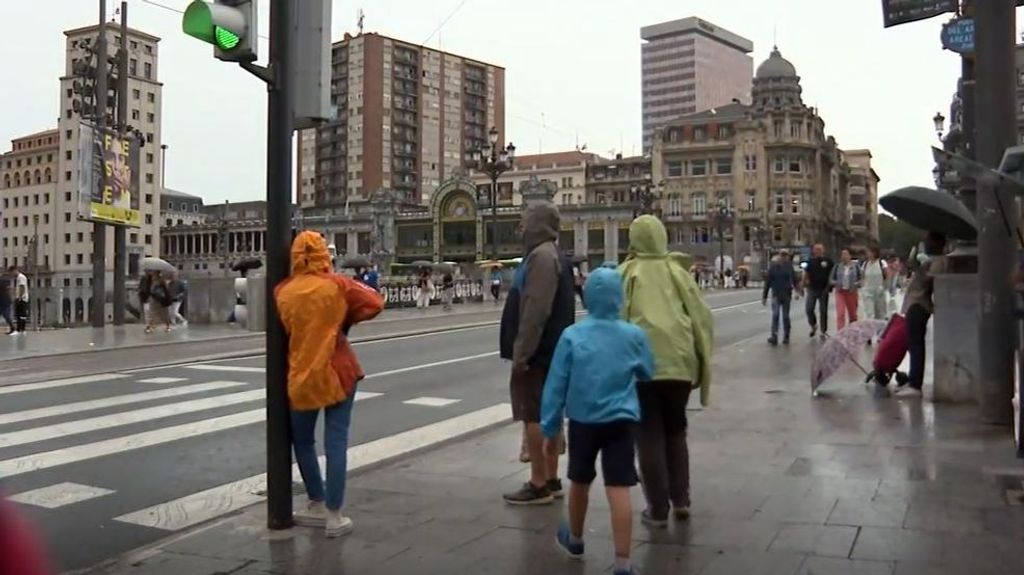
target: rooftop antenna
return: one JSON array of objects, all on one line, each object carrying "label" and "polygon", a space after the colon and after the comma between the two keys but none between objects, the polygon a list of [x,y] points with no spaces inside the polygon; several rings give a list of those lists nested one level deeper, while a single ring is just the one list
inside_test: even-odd
[{"label": "rooftop antenna", "polygon": [[357,19],[359,35],[362,35],[364,31],[364,26],[365,14],[363,9],[359,8],[357,12]]}]

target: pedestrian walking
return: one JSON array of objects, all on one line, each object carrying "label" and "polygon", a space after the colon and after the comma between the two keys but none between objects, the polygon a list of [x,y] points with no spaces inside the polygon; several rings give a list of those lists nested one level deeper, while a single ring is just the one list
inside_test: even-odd
[{"label": "pedestrian walking", "polygon": [[379,291],[379,272],[377,266],[373,265],[364,272],[361,276],[361,282],[376,291]]},{"label": "pedestrian walking", "polygon": [[452,303],[453,303],[455,287],[454,278],[451,271],[446,271],[442,278],[442,291],[443,309],[446,311],[452,311]]},{"label": "pedestrian walking", "polygon": [[770,292],[772,305],[771,334],[767,342],[773,346],[779,343],[778,337],[780,316],[784,333],[782,343],[787,346],[790,342],[791,326],[790,309],[795,290],[799,290],[799,282],[791,260],[789,250],[781,250],[777,259],[773,261],[768,271],[762,295],[762,305],[767,305],[768,298]]},{"label": "pedestrian walking", "polygon": [[12,300],[10,288],[10,282],[5,273],[0,276],[0,315],[7,324],[9,329],[8,334],[12,335],[16,333],[15,324],[11,316]]},{"label": "pedestrian walking", "polygon": [[502,314],[500,332],[500,356],[513,362],[510,389],[513,418],[525,424],[531,468],[530,479],[519,489],[502,497],[507,503],[515,505],[547,504],[562,496],[562,485],[558,477],[559,441],[545,441],[540,426],[542,393],[555,348],[564,329],[573,324],[575,317],[574,280],[571,261],[560,251],[556,243],[560,228],[560,214],[551,202],[541,202],[528,207],[523,214],[522,225],[526,254],[509,291]]},{"label": "pedestrian walking", "polygon": [[584,294],[584,287],[586,280],[586,276],[579,265],[573,267],[575,293],[579,297],[581,305],[585,305]]},{"label": "pedestrian walking", "polygon": [[8,270],[13,286],[13,295],[14,327],[12,335],[23,335],[25,331],[29,315],[30,305],[29,283],[27,277],[19,270],[17,266],[10,266]]},{"label": "pedestrian walking", "polygon": [[585,551],[583,537],[591,484],[596,478],[596,460],[600,454],[602,462],[602,477],[611,513],[611,524],[615,553],[614,575],[628,575],[633,573],[630,556],[633,522],[630,489],[637,484],[638,476],[634,465],[636,432],[641,413],[635,382],[648,380],[653,376],[654,362],[646,334],[638,327],[619,319],[623,301],[622,279],[617,271],[600,267],[590,275],[585,286],[588,318],[564,330],[558,342],[544,388],[542,408],[543,434],[550,441],[554,441],[561,431],[564,417],[568,417],[569,454],[568,477],[570,481],[568,517],[558,528],[556,539],[572,559],[582,559]]},{"label": "pedestrian walking", "polygon": [[837,330],[841,330],[849,323],[857,322],[858,316],[859,290],[862,284],[861,268],[853,259],[849,249],[843,249],[841,253],[841,260],[834,270],[833,274],[832,283],[836,291]]},{"label": "pedestrian walking", "polygon": [[423,269],[420,273],[417,279],[417,308],[426,311],[429,307],[433,292],[433,282],[431,276],[431,272],[427,269]]},{"label": "pedestrian walking", "polygon": [[921,397],[925,367],[927,325],[934,311],[934,303],[933,296],[935,275],[946,272],[948,265],[945,254],[946,238],[937,232],[929,231],[924,242],[925,259],[915,270],[907,287],[902,310],[907,323],[908,350],[910,357],[910,369],[907,384],[899,387],[894,391],[898,395],[909,397]]},{"label": "pedestrian walking", "polygon": [[490,291],[495,304],[495,305],[499,304],[502,284],[502,278],[500,269],[495,268],[491,271],[490,286]]},{"label": "pedestrian walking", "polygon": [[155,273],[151,283],[150,290],[149,321],[145,330],[146,334],[153,333],[157,324],[163,324],[165,327],[165,331],[170,332],[172,328],[169,311],[170,307],[173,302],[173,297],[171,293],[168,280],[161,273]]},{"label": "pedestrian walking", "polygon": [[168,282],[168,287],[171,297],[171,304],[169,307],[169,317],[173,326],[188,327],[188,320],[179,312],[187,297],[187,287],[184,281],[181,280],[178,274],[174,274]]},{"label": "pedestrian walking", "polygon": [[701,404],[707,406],[709,399],[713,342],[713,317],[700,292],[700,288],[687,271],[683,256],[668,253],[666,228],[655,216],[640,216],[631,225],[629,255],[620,268],[624,282],[625,300],[624,318],[644,330],[653,352],[655,371],[650,380],[637,383],[641,414],[641,422],[637,444],[642,481],[647,507],[641,516],[646,524],[658,527],[665,526],[673,507],[676,519],[687,519],[691,502],[686,409],[692,389],[699,389]]},{"label": "pedestrian walking", "polygon": [[868,250],[868,255],[861,268],[862,285],[860,294],[865,307],[864,314],[865,319],[888,320],[888,304],[889,290],[888,281],[889,273],[888,266],[882,258],[878,247],[871,246]]},{"label": "pedestrian walking", "polygon": [[140,315],[143,325],[149,326],[150,317],[151,313],[149,308],[151,297],[151,289],[153,281],[153,272],[148,271],[144,271],[139,280],[137,291],[140,304]]},{"label": "pedestrian walking", "polygon": [[803,277],[802,285],[806,292],[805,310],[808,322],[811,328],[810,337],[814,338],[820,328],[821,337],[827,337],[828,332],[829,298],[832,287],[831,283],[833,271],[835,267],[834,261],[826,256],[823,244],[818,243],[812,247],[812,258],[808,261]]},{"label": "pedestrian walking", "polygon": [[[353,520],[343,514],[346,484],[348,441],[357,384],[365,376],[346,335],[352,325],[374,318],[383,308],[383,299],[377,291],[354,279],[332,273],[329,253],[324,239],[315,232],[303,231],[294,240],[291,250],[291,276],[275,288],[274,295],[283,325],[288,337],[289,365],[287,384],[291,410],[290,418],[293,449],[308,498],[307,507],[294,515],[296,525],[324,528],[327,538],[349,534],[354,528]],[[315,434],[317,421],[322,410],[324,414],[324,451],[326,458],[326,487],[318,463]]]}]

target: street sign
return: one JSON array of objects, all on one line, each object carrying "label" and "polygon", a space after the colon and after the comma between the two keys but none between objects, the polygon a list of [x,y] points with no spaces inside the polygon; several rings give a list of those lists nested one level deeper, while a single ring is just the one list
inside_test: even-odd
[{"label": "street sign", "polygon": [[962,54],[974,53],[974,41],[975,31],[974,20],[971,18],[963,18],[959,17],[953,19],[942,27],[941,38],[942,44],[945,49]]},{"label": "street sign", "polygon": [[889,27],[934,17],[942,14],[956,11],[958,7],[958,0],[882,0],[883,7],[884,27]]}]

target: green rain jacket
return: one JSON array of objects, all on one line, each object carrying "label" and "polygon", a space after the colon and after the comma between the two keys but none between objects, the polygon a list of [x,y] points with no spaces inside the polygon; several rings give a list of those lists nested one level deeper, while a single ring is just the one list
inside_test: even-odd
[{"label": "green rain jacket", "polygon": [[655,374],[653,380],[679,380],[692,382],[694,388],[700,388],[701,404],[707,406],[709,402],[713,340],[713,320],[712,315],[689,271],[690,257],[680,253],[669,253],[667,247],[667,233],[663,224],[656,217],[644,215],[636,219],[630,226],[630,254],[619,269],[624,281],[625,301],[622,317],[646,330],[655,358]]}]

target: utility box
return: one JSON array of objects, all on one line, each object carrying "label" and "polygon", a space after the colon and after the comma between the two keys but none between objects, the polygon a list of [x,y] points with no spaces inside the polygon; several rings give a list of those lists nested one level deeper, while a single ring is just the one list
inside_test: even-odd
[{"label": "utility box", "polygon": [[934,346],[931,355],[934,366],[934,401],[956,403],[977,403],[980,352],[978,334],[980,312],[979,301],[979,282],[977,274],[942,274],[936,276],[933,295],[935,308],[932,324]]}]

